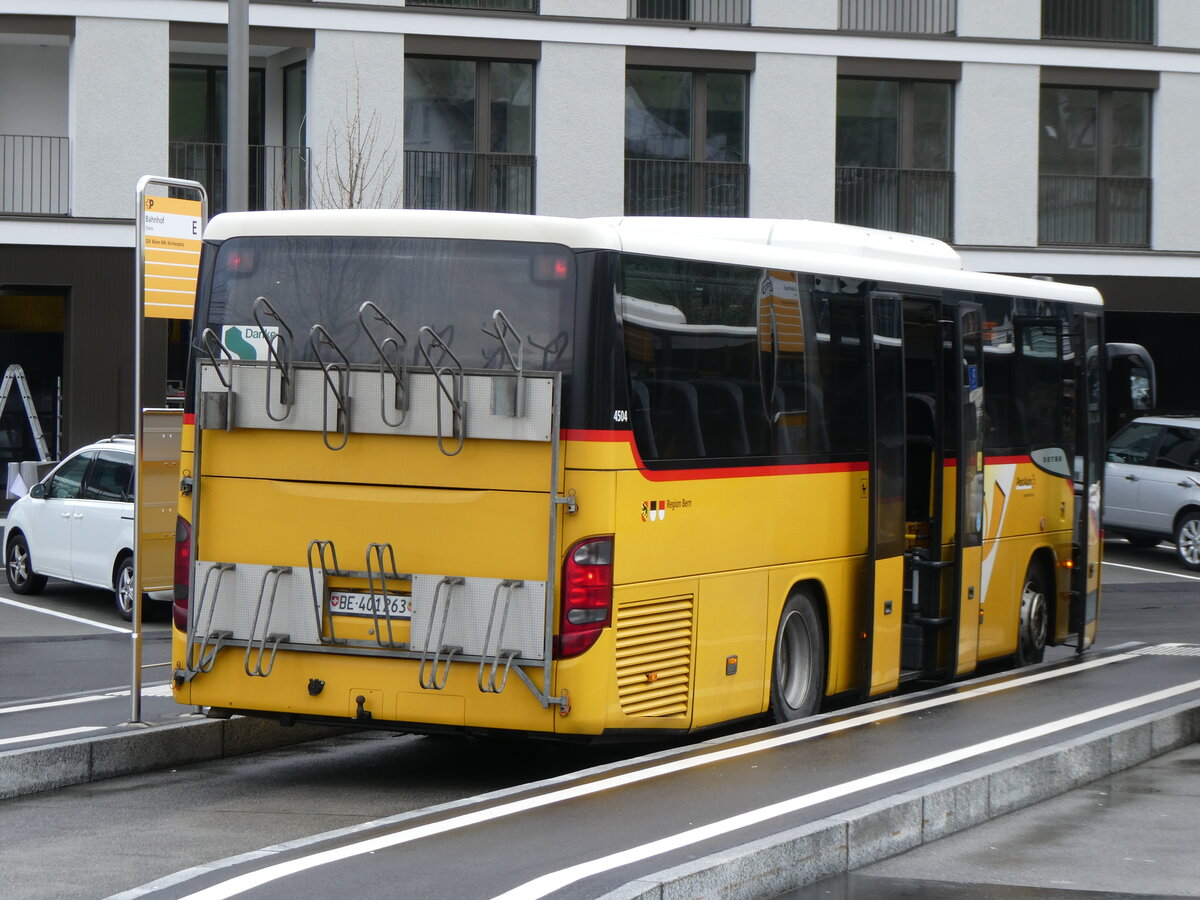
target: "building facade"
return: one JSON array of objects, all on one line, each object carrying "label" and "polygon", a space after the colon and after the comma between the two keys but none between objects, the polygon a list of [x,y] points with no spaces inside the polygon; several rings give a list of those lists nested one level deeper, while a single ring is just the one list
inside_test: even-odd
[{"label": "building facade", "polygon": [[[1106,295],[1108,339],[1146,343],[1159,363],[1161,407],[1195,408],[1186,361],[1200,327],[1200,179],[1195,177],[1194,150],[1200,137],[1200,9],[1192,0],[581,0],[256,0],[250,4],[249,207],[406,206],[579,216],[637,214],[811,218],[928,234],[953,243],[970,269],[1046,276],[1098,286]],[[62,452],[105,433],[133,430],[134,186],[147,173],[194,179],[206,184],[214,211],[224,209],[227,4],[218,0],[0,0],[0,366],[22,365],[47,434]],[[187,325],[149,324],[142,392],[150,405],[179,390]],[[0,423],[0,461],[33,458],[32,443],[20,404],[10,399]]]}]

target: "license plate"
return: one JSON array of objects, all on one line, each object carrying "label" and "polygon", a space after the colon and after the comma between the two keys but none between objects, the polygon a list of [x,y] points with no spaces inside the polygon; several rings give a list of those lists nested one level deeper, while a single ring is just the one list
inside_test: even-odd
[{"label": "license plate", "polygon": [[412,600],[411,596],[395,595],[381,596],[364,593],[341,591],[331,591],[329,597],[329,608],[331,613],[341,615],[366,616],[397,619],[410,619],[412,615]]}]

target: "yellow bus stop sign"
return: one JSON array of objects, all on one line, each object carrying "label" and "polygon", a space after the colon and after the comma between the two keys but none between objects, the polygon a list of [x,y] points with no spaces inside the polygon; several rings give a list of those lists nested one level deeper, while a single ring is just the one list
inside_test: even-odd
[{"label": "yellow bus stop sign", "polygon": [[149,318],[191,319],[200,259],[203,218],[201,201],[147,196],[143,200],[143,243],[142,250],[144,262],[144,315]]}]

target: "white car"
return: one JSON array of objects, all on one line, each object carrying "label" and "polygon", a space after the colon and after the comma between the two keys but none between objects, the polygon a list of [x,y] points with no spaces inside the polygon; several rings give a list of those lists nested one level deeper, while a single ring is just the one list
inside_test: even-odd
[{"label": "white car", "polygon": [[8,585],[18,594],[37,594],[43,589],[49,576],[113,591],[118,612],[128,621],[133,617],[133,479],[135,459],[134,440],[118,436],[90,444],[71,454],[10,508],[5,531],[5,560]]},{"label": "white car", "polygon": [[1163,539],[1175,543],[1179,560],[1189,569],[1200,570],[1200,416],[1143,416],[1130,421],[1110,440],[1105,471],[1103,525],[1107,532],[1125,537],[1136,546],[1153,546]]}]

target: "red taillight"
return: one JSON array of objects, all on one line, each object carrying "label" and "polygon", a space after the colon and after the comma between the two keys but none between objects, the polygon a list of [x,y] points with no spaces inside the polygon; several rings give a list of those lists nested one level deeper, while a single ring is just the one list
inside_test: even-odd
[{"label": "red taillight", "polygon": [[582,540],[572,546],[567,554],[563,569],[562,594],[562,613],[559,625],[559,633],[555,640],[555,656],[560,659],[576,656],[586,651],[596,642],[604,628],[611,624],[613,575],[613,537],[606,536]]},{"label": "red taillight", "polygon": [[186,632],[188,623],[188,604],[190,580],[191,544],[191,524],[181,516],[177,518],[174,564],[174,589],[173,620],[176,628]]}]

